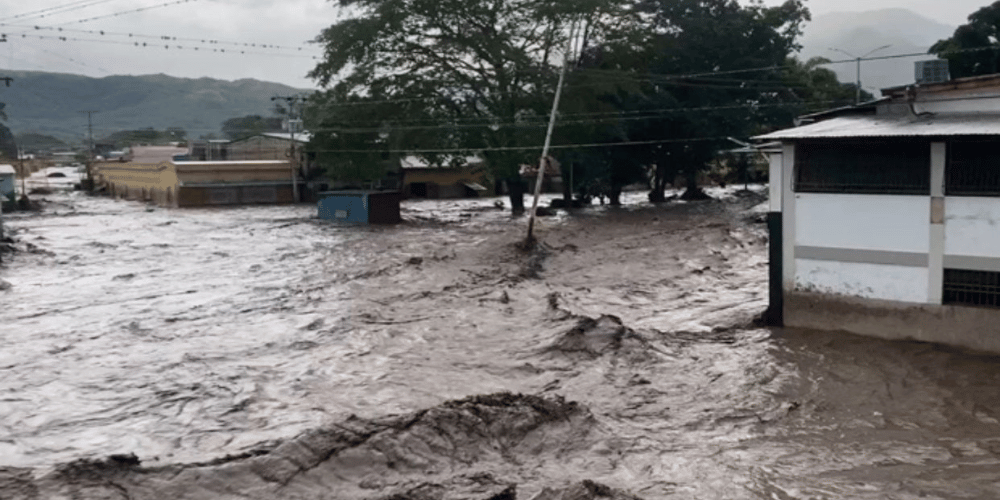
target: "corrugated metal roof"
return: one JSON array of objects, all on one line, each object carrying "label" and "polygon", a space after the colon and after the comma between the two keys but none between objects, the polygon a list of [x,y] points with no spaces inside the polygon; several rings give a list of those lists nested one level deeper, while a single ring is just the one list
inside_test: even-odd
[{"label": "corrugated metal roof", "polygon": [[[270,132],[261,134],[262,136],[292,141],[292,134],[289,132]],[[307,143],[310,141],[312,136],[310,132],[306,131],[299,131],[294,134],[294,139],[296,142]]]},{"label": "corrugated metal roof", "polygon": [[996,114],[941,114],[920,116],[906,115],[880,116],[846,116],[834,118],[799,127],[782,130],[755,137],[758,140],[785,140],[823,138],[903,137],[932,136],[963,136],[1000,135],[1000,115]]},{"label": "corrugated metal roof", "polygon": [[6,164],[2,164],[4,165],[0,165],[0,174],[16,175],[16,171],[12,165]]}]

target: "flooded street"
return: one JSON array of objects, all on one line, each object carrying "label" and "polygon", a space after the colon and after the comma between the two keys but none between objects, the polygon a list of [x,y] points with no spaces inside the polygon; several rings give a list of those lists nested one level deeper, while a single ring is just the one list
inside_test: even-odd
[{"label": "flooded street", "polygon": [[767,302],[767,244],[765,227],[751,220],[761,195],[715,191],[717,201],[649,205],[641,193],[627,195],[625,208],[595,207],[540,220],[541,249],[529,254],[515,248],[527,222],[493,206],[494,199],[404,202],[402,225],[391,227],[344,227],[317,221],[313,206],[218,209],[163,209],[73,193],[48,195],[44,212],[6,218],[20,251],[5,258],[0,277],[12,286],[0,292],[0,498],[455,499],[709,498],[748,499],[1000,498],[1000,359],[918,343],[895,343],[836,333],[754,327]]}]

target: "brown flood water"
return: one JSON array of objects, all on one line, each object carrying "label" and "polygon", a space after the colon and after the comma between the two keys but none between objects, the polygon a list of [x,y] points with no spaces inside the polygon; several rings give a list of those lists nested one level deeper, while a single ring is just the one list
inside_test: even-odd
[{"label": "brown flood water", "polygon": [[0,267],[0,278],[13,285],[0,293],[0,498],[172,498],[521,499],[634,498],[835,499],[1000,498],[1000,358],[916,343],[892,343],[839,333],[757,328],[751,320],[766,307],[766,236],[747,211],[760,197],[715,191],[722,201],[651,206],[637,193],[622,208],[594,207],[540,221],[543,249],[529,256],[513,248],[526,223],[492,207],[494,199],[406,202],[402,226],[385,228],[338,227],[315,220],[313,206],[169,210],[72,194],[52,194],[43,213],[9,217],[20,251]]}]

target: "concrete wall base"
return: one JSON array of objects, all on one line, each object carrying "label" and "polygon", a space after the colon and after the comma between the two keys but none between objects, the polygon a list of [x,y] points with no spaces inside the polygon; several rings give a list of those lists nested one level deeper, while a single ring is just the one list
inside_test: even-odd
[{"label": "concrete wall base", "polygon": [[786,292],[784,299],[784,326],[829,330],[845,331],[861,335],[891,340],[910,340],[937,343],[979,351],[1000,354],[1000,309],[969,307],[928,305],[850,297],[810,292]]}]

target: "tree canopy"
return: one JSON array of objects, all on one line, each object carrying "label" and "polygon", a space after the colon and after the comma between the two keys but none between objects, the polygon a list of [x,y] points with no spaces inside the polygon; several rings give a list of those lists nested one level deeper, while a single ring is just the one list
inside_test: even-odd
[{"label": "tree canopy", "polygon": [[968,17],[969,22],[958,27],[951,38],[938,41],[929,49],[929,53],[935,54],[949,61],[949,72],[953,78],[957,78],[989,74],[1000,72],[1000,0],[977,10]]},{"label": "tree canopy", "polygon": [[[332,177],[377,178],[399,154],[417,154],[438,165],[468,154],[483,155],[496,179],[509,179],[515,188],[520,163],[537,163],[560,68],[566,55],[572,56],[554,138],[555,154],[565,169],[579,166],[583,184],[591,177],[603,179],[614,189],[655,172],[654,194],[681,171],[691,183],[730,136],[744,138],[768,128],[790,125],[794,111],[810,109],[818,101],[836,102],[854,89],[841,86],[819,60],[804,64],[789,59],[808,13],[800,0],[790,0],[774,8],[755,1],[745,6],[734,0],[439,0],[340,0],[340,5],[355,14],[324,30],[317,40],[326,49],[324,58],[309,75],[326,89],[311,97],[306,117],[319,158],[332,165]],[[571,54],[564,50],[570,37],[574,42]]]},{"label": "tree canopy", "polygon": [[280,132],[282,129],[282,118],[278,117],[263,117],[259,115],[246,115],[246,116],[231,118],[226,120],[221,126],[221,132],[228,140],[237,140],[267,132]]}]

